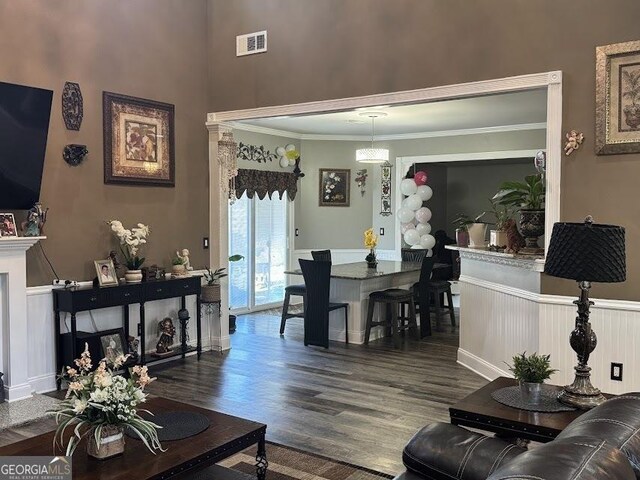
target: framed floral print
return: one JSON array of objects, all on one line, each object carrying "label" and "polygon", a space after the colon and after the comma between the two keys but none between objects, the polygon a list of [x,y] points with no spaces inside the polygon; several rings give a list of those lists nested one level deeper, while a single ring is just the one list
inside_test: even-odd
[{"label": "framed floral print", "polygon": [[596,47],[596,154],[602,155],[611,154],[640,153],[640,41],[629,42]]},{"label": "framed floral print", "polygon": [[117,183],[175,187],[174,132],[174,105],[107,92],[103,92],[104,163],[104,182],[108,184]]},{"label": "framed floral print", "polygon": [[348,207],[350,204],[350,169],[325,169],[323,168],[319,170],[319,206],[344,206]]}]

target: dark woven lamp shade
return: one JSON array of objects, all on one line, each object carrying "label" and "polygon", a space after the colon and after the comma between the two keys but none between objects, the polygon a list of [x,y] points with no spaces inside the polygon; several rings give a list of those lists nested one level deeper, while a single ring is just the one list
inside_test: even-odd
[{"label": "dark woven lamp shade", "polygon": [[587,220],[585,223],[555,223],[545,261],[545,273],[552,276],[580,281],[612,283],[626,281],[625,229],[619,226],[589,223]]}]

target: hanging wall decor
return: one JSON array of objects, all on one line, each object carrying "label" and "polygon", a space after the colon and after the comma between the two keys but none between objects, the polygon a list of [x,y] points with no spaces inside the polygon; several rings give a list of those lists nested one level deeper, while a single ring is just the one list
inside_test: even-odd
[{"label": "hanging wall decor", "polygon": [[272,161],[278,158],[278,155],[267,150],[263,145],[257,146],[244,144],[240,141],[237,155],[239,159],[249,161],[255,161],[259,163],[265,163],[268,161]]},{"label": "hanging wall decor", "polygon": [[350,204],[350,169],[341,169],[321,168],[319,171],[319,206],[344,206],[348,207]]},{"label": "hanging wall decor", "polygon": [[367,169],[361,169],[356,171],[355,181],[357,185],[360,190],[361,196],[365,197],[364,196],[366,191],[366,182],[368,174],[367,173]]},{"label": "hanging wall decor", "polygon": [[83,99],[79,84],[72,82],[65,82],[62,94],[62,112],[65,125],[68,130],[72,130],[79,131],[80,129],[83,118]]},{"label": "hanging wall decor", "polygon": [[574,151],[579,149],[582,144],[584,140],[584,134],[575,130],[571,130],[570,132],[565,135],[567,140],[565,144],[564,151],[567,156],[574,152]]},{"label": "hanging wall decor", "polygon": [[63,159],[71,166],[78,166],[84,159],[88,152],[86,145],[69,144],[64,147],[63,152]]},{"label": "hanging wall decor", "polygon": [[232,132],[223,132],[222,137],[218,142],[218,160],[220,167],[220,179],[222,192],[226,194],[232,204],[236,201],[235,189],[235,179],[238,174],[237,157],[237,145],[234,140]]},{"label": "hanging wall decor", "polygon": [[391,204],[391,170],[392,164],[388,162],[381,165],[381,210],[380,215],[385,217],[392,215]]}]

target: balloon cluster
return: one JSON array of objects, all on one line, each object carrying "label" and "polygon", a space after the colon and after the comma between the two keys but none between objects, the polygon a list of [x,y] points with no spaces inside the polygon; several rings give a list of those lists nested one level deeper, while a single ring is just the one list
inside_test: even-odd
[{"label": "balloon cluster", "polygon": [[432,189],[426,185],[427,179],[427,174],[423,171],[419,171],[414,174],[414,178],[404,179],[400,185],[400,191],[405,197],[397,213],[399,221],[401,222],[401,231],[405,242],[413,249],[425,249],[429,250],[433,248],[436,242],[434,237],[430,234],[431,230],[430,221],[432,214],[429,208],[423,206],[423,202],[427,201],[432,198],[433,193]]}]

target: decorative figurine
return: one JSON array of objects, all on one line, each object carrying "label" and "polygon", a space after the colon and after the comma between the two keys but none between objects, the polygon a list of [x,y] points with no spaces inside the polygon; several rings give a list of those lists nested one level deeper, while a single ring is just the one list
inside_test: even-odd
[{"label": "decorative figurine", "polygon": [[584,142],[584,134],[571,129],[570,133],[567,133],[566,136],[567,141],[564,148],[565,153],[567,156],[574,152],[574,151],[579,149],[580,145]]},{"label": "decorative figurine", "polygon": [[176,331],[171,318],[167,317],[158,323],[158,329],[160,336],[156,346],[156,355],[165,355],[171,353],[171,347],[173,344]]},{"label": "decorative figurine", "polygon": [[140,341],[139,341],[138,337],[128,336],[128,343],[129,349],[128,353],[129,353],[131,359],[136,363],[138,362],[139,356],[138,350]]},{"label": "decorative figurine", "polygon": [[27,219],[21,223],[21,228],[24,232],[24,236],[36,237],[42,235],[44,225],[46,222],[48,208],[44,209],[40,202],[36,202],[34,206],[28,211]]},{"label": "decorative figurine", "polygon": [[63,159],[71,166],[78,166],[84,159],[88,152],[86,145],[71,144],[64,146],[63,153]]},{"label": "decorative figurine", "polygon": [[505,227],[507,238],[507,245],[506,252],[516,254],[525,246],[525,242],[524,238],[520,233],[517,228],[515,220],[509,218],[505,223]]},{"label": "decorative figurine", "polygon": [[192,271],[193,267],[190,265],[190,261],[189,257],[190,253],[188,249],[182,249],[182,251],[176,251],[176,255],[181,261],[182,259],[182,263],[187,271]]}]

